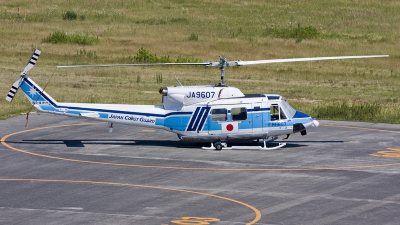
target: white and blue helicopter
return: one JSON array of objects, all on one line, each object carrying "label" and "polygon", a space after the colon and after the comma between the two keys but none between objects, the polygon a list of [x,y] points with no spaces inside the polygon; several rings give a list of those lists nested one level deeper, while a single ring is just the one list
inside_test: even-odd
[{"label": "white and blue helicopter", "polygon": [[[193,65],[201,65],[207,67],[218,67],[221,72],[220,82],[216,85],[196,86],[178,86],[162,87],[159,91],[162,97],[162,105],[95,104],[83,103],[62,103],[55,100],[32,80],[28,77],[27,72],[35,66],[41,51],[36,49],[19,78],[12,86],[6,98],[10,103],[20,87],[34,108],[40,112],[105,121],[109,123],[109,131],[112,132],[114,123],[162,129],[175,133],[182,142],[206,142],[211,143],[211,147],[202,147],[206,149],[213,149],[217,150],[235,148],[235,146],[228,148],[227,143],[232,141],[255,140],[263,140],[264,146],[255,146],[259,149],[268,150],[284,147],[286,143],[281,143],[274,147],[266,147],[266,142],[276,140],[279,135],[286,135],[286,140],[291,134],[298,133],[302,135],[307,135],[306,130],[311,127],[318,127],[319,122],[310,116],[291,107],[282,96],[275,94],[243,94],[238,88],[227,86],[225,82],[225,67],[275,63],[326,60],[367,58],[388,57],[387,55],[344,56],[282,59],[247,61],[228,61],[221,56],[219,62],[191,63],[164,63],[130,64],[84,65],[66,66],[60,66],[56,68],[77,68],[100,67],[129,66]],[[254,146],[246,146],[250,149]]]}]

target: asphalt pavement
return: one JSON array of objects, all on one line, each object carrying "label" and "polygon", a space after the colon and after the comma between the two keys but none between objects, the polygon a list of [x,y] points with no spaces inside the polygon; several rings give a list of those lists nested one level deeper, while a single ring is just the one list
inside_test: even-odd
[{"label": "asphalt pavement", "polygon": [[[114,124],[114,133],[108,133],[108,124],[86,119],[78,119],[46,114],[30,114],[27,128],[24,115],[0,121],[0,193],[0,224],[124,224],[155,225],[196,224],[200,225],[277,224],[335,225],[340,224],[400,224],[400,125],[350,122],[320,121],[320,127],[308,130],[308,135],[294,134],[287,140],[278,140],[270,146],[283,142],[288,144],[284,147],[273,151],[250,150],[227,150],[217,151],[200,149],[210,144],[182,144],[175,134],[160,130]],[[253,142],[244,144],[253,146],[263,144]]]}]

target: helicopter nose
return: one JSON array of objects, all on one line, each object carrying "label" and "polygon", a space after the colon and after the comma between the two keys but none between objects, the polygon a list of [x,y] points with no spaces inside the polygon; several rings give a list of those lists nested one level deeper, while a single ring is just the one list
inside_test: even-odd
[{"label": "helicopter nose", "polygon": [[320,122],[314,119],[310,116],[305,113],[298,111],[296,111],[295,115],[292,117],[295,119],[300,123],[304,125],[305,128],[310,127],[318,127]]}]

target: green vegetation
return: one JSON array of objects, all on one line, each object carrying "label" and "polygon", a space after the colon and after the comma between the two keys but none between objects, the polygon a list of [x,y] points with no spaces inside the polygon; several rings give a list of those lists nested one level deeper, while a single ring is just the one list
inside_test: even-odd
[{"label": "green vegetation", "polygon": [[63,13],[63,19],[66,20],[76,20],[78,16],[76,12],[71,10],[69,10]]},{"label": "green vegetation", "polygon": [[166,55],[159,57],[155,54],[150,53],[150,52],[142,47],[141,47],[133,57],[129,56],[129,59],[134,63],[173,63],[192,62],[198,62],[198,60],[196,59],[179,56],[175,59],[171,59],[169,55]]},{"label": "green vegetation", "polygon": [[156,82],[158,83],[162,83],[163,79],[162,77],[162,73],[156,73]]},{"label": "green vegetation", "polygon": [[189,37],[188,40],[191,41],[198,41],[198,35],[192,33]]},{"label": "green vegetation", "polygon": [[[380,118],[382,106],[378,104],[362,103],[353,103],[341,102],[337,102],[333,105],[321,106],[314,106],[315,115],[320,118],[330,118],[336,120],[349,120],[368,121],[375,122],[378,120],[383,120],[382,116]],[[383,118],[386,119],[388,118]]]},{"label": "green vegetation", "polygon": [[65,32],[57,31],[55,31],[48,36],[42,39],[42,42],[47,43],[52,43],[54,44],[61,43],[77,44],[84,45],[91,45],[96,43],[96,39],[92,37],[90,37],[86,34],[85,33],[77,34],[69,34]]},{"label": "green vegetation", "polygon": [[97,58],[97,54],[96,51],[88,51],[85,49],[81,49],[77,50],[77,56],[81,57],[92,58],[90,59],[95,59]]},{"label": "green vegetation", "polygon": [[[400,123],[400,66],[400,31],[397,26],[400,19],[400,8],[397,0],[380,1],[376,0],[355,1],[341,0],[337,1],[319,0],[300,1],[282,0],[273,2],[260,0],[246,1],[229,0],[216,2],[208,0],[192,1],[139,1],[117,0],[112,1],[80,0],[40,0],[35,1],[17,0],[0,5],[0,20],[2,24],[0,31],[1,48],[0,63],[0,87],[5,96],[11,86],[18,78],[34,48],[39,48],[42,52],[37,64],[28,74],[43,88],[54,73],[46,91],[60,102],[81,102],[143,104],[161,104],[161,97],[157,92],[160,86],[176,85],[175,76],[184,85],[216,84],[220,78],[218,69],[198,67],[139,67],[76,69],[55,69],[56,65],[119,63],[165,62],[194,62],[217,61],[219,55],[231,60],[252,60],[303,57],[350,55],[389,54],[391,58],[328,61],[259,65],[226,69],[226,78],[229,85],[238,87],[245,93],[275,93],[284,96],[295,108],[322,119],[349,120]],[[0,98],[0,118],[6,118],[30,110],[29,104],[21,92],[11,104]],[[19,6],[22,12],[17,12]]]},{"label": "green vegetation", "polygon": [[316,28],[311,26],[305,27],[300,27],[299,23],[298,26],[294,28],[292,27],[282,27],[284,28],[276,27],[266,28],[266,35],[269,36],[276,38],[283,38],[290,39],[288,38],[299,39],[314,39],[320,37],[320,34]]}]

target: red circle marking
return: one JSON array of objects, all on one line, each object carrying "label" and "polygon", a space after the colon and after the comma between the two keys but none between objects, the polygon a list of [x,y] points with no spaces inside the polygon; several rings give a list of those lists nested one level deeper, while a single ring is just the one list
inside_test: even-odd
[{"label": "red circle marking", "polygon": [[228,124],[226,127],[226,130],[231,131],[235,128],[234,127],[232,124]]}]

